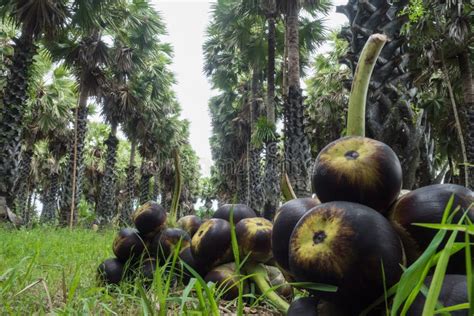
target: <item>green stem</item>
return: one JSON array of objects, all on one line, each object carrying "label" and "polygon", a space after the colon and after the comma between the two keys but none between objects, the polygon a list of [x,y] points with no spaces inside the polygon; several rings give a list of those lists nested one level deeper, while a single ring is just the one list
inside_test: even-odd
[{"label": "green stem", "polygon": [[358,63],[355,72],[352,84],[351,93],[349,98],[349,102],[347,126],[347,136],[365,136],[365,123],[366,101],[370,78],[379,55],[383,47],[387,40],[387,36],[380,34],[373,34],[368,39],[360,55]]},{"label": "green stem", "polygon": [[288,177],[287,173],[285,173],[282,175],[281,182],[281,187],[282,193],[284,197],[285,201],[289,201],[297,198],[292,187]]},{"label": "green stem", "polygon": [[278,310],[284,314],[286,314],[290,304],[280,297],[271,287],[267,279],[267,272],[264,267],[260,264],[255,264],[247,263],[245,269],[248,275],[250,275],[252,279],[255,283],[261,292]]},{"label": "green stem", "polygon": [[173,156],[175,169],[175,179],[174,190],[171,204],[170,217],[169,221],[172,227],[176,222],[177,218],[177,214],[179,203],[179,199],[181,194],[182,186],[182,175],[181,170],[180,159],[179,154],[177,149],[176,148],[173,152]]}]

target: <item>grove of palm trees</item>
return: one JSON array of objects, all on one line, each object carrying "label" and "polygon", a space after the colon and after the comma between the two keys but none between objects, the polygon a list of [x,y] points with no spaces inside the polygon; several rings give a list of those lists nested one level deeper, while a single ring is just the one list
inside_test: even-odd
[{"label": "grove of palm trees", "polygon": [[[205,1],[131,0],[0,0],[0,314],[239,315],[474,315],[474,157],[473,4],[466,1],[368,0],[223,0]],[[210,88],[204,93],[193,80],[201,80]],[[193,24],[200,19],[206,25],[201,31]],[[207,112],[208,122],[195,114]],[[203,62],[195,68],[191,56]],[[207,151],[213,165],[205,164]],[[195,8],[206,8],[207,16]],[[210,135],[201,127],[207,123]]]}]

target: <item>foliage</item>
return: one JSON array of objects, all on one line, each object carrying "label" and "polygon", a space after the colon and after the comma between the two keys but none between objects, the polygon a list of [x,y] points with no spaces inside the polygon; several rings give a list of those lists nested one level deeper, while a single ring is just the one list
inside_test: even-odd
[{"label": "foliage", "polygon": [[[418,90],[416,96],[416,106],[426,112],[430,126],[433,140],[432,149],[436,169],[441,170],[449,164],[449,173],[445,181],[461,182],[456,178],[462,168],[463,158],[460,137],[462,136],[467,148],[473,148],[473,135],[470,127],[474,122],[468,117],[468,112],[473,110],[472,105],[473,101],[469,87],[472,91],[472,69],[467,64],[472,64],[473,48],[472,44],[473,34],[472,14],[473,10],[472,3],[458,1],[441,3],[437,1],[410,1],[405,11],[409,17],[409,22],[404,27],[404,32],[410,39],[410,50],[418,57],[411,62],[410,67],[414,77],[414,82]],[[460,127],[455,119],[455,114],[451,105],[453,101],[458,105],[456,110],[460,117]],[[453,87],[454,99],[448,94],[448,83]],[[473,150],[468,149],[468,153],[474,154]],[[472,160],[472,155],[467,158]]]},{"label": "foliage", "polygon": [[306,130],[312,147],[311,149],[314,157],[325,146],[329,143],[342,136],[346,121],[348,97],[348,92],[346,88],[346,84],[350,79],[351,74],[350,70],[347,66],[340,64],[339,59],[346,53],[347,47],[347,42],[337,37],[337,33],[333,32],[330,37],[331,50],[325,54],[319,54],[315,56],[313,65],[315,73],[306,80],[307,90],[308,97],[306,101],[307,106],[305,110],[307,119],[307,125]]}]

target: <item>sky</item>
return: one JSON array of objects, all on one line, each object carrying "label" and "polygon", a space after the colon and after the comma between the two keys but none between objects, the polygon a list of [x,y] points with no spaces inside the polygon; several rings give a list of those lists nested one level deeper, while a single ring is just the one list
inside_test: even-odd
[{"label": "sky", "polygon": [[[201,171],[203,176],[209,175],[212,162],[209,140],[211,133],[211,122],[208,109],[208,101],[213,93],[209,82],[203,73],[203,62],[202,46],[205,40],[205,30],[210,19],[211,1],[201,0],[152,0],[153,5],[161,14],[167,26],[168,34],[163,40],[172,44],[174,51],[173,63],[171,69],[175,74],[177,82],[174,88],[179,102],[182,108],[182,117],[190,121],[190,142],[200,159]],[[336,28],[346,21],[345,16],[335,13],[333,7],[332,12],[328,17],[326,25],[330,28]],[[336,5],[347,3],[347,0],[333,0]],[[321,47],[321,51],[328,50],[328,45]]]}]

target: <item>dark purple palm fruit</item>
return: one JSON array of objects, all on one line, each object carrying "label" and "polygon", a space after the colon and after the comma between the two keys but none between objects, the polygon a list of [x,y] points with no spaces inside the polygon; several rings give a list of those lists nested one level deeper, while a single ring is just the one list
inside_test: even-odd
[{"label": "dark purple palm fruit", "polygon": [[239,293],[239,278],[236,271],[235,263],[232,262],[218,266],[211,270],[204,278],[206,282],[211,282],[216,283],[217,289],[223,293],[222,298],[226,300],[232,300],[238,297]]},{"label": "dark purple palm fruit", "polygon": [[180,244],[180,250],[190,245],[191,239],[187,232],[179,228],[166,228],[160,233],[156,235],[151,244],[151,249],[152,253],[156,254],[158,258],[165,259],[171,255],[176,247]]},{"label": "dark purple palm fruit", "polygon": [[[451,223],[458,223],[466,210],[467,212],[466,217],[474,222],[474,192],[462,186],[453,184],[437,184],[423,187],[412,191],[402,196],[395,202],[390,211],[389,216],[390,221],[401,237],[407,254],[409,264],[413,263],[423,252],[431,242],[438,230],[423,227],[412,224],[417,223],[422,223],[437,224],[441,223],[445,209],[452,195],[454,196],[453,203],[450,211],[453,212],[458,208],[460,209],[454,216]],[[461,251],[450,257],[447,272],[453,274],[465,274],[465,252]],[[464,242],[465,236],[463,232],[459,232],[455,241]],[[444,247],[445,241],[440,247]]]},{"label": "dark purple palm fruit", "polygon": [[246,258],[250,261],[255,262],[265,263],[272,258],[272,250],[271,246],[272,232],[272,223],[267,219],[260,217],[253,218],[247,218],[243,219],[236,224],[235,230],[240,252],[241,258]]},{"label": "dark purple palm fruit", "polygon": [[291,234],[298,221],[300,220],[302,216],[312,208],[320,204],[319,200],[311,198],[299,198],[287,202],[278,209],[274,219],[272,235],[272,247],[273,257],[279,267],[286,271],[284,271],[288,277],[289,265],[288,253],[289,247],[289,242]]},{"label": "dark purple palm fruit", "polygon": [[100,264],[97,270],[98,278],[100,284],[102,285],[115,284],[119,284],[123,278],[124,270],[124,265],[121,261],[116,258],[109,258]]},{"label": "dark purple palm fruit", "polygon": [[145,243],[134,228],[124,228],[120,230],[113,243],[113,251],[116,256],[122,263],[126,263],[128,260],[133,261],[139,259],[143,252],[145,248]]},{"label": "dark purple palm fruit", "polygon": [[290,237],[289,256],[290,271],[298,281],[333,285],[339,287],[335,293],[325,292],[318,292],[319,297],[335,303],[343,303],[355,315],[384,293],[385,288],[389,288],[399,281],[402,271],[400,266],[403,260],[403,255],[401,242],[396,232],[387,219],[380,213],[366,206],[351,202],[338,201],[325,203],[314,207],[299,220]]},{"label": "dark purple palm fruit", "polygon": [[248,206],[244,204],[225,204],[218,208],[214,214],[213,213],[213,218],[223,219],[230,222],[230,218],[231,210],[233,213],[233,221],[235,226],[240,220],[246,218],[250,218],[257,217],[256,212]]},{"label": "dark purple palm fruit", "polygon": [[212,218],[202,224],[191,240],[191,250],[194,258],[198,264],[210,268],[232,261],[233,258],[231,248],[231,230],[229,222],[225,220],[217,218]]},{"label": "dark purple palm fruit", "polygon": [[181,218],[177,221],[177,226],[187,232],[192,239],[193,236],[199,228],[202,223],[202,222],[201,218],[195,215],[188,215]]},{"label": "dark purple palm fruit", "polygon": [[166,222],[167,216],[166,212],[162,206],[155,202],[149,201],[137,208],[132,215],[132,220],[140,234],[145,237],[151,239],[158,233],[166,226]]}]

